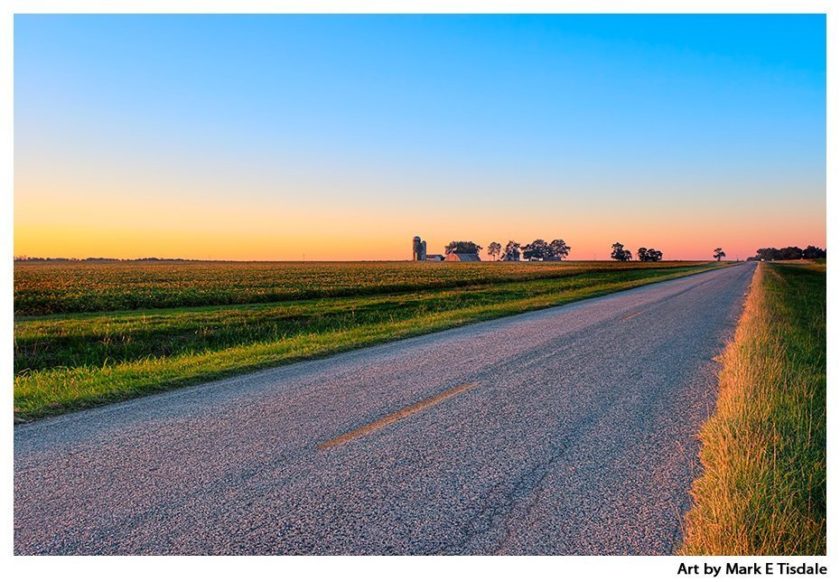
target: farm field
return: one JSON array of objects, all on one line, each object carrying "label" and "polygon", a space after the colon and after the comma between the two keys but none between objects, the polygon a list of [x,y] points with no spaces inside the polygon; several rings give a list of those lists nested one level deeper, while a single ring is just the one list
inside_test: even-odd
[{"label": "farm field", "polygon": [[686,530],[682,553],[712,555],[825,555],[826,547],[826,262],[808,263],[761,263],[735,337],[723,355],[717,411],[701,430],[703,475],[693,485],[694,506],[686,517]]},{"label": "farm field", "polygon": [[726,263],[679,262],[645,263],[576,262],[552,263],[249,263],[152,261],[148,262],[36,262],[15,264],[15,411],[18,421],[103,404],[209,379],[430,332],[478,321],[556,305],[716,268]]},{"label": "farm field", "polygon": [[531,262],[436,263],[430,262],[282,262],[141,261],[109,262],[75,261],[15,262],[14,301],[16,315],[39,315],[157,308],[260,303],[327,297],[352,297],[406,291],[421,291],[456,288],[461,286],[558,278],[580,273],[607,272],[622,270],[656,269],[697,266],[705,263],[669,262],[652,263],[592,261],[535,263]]}]

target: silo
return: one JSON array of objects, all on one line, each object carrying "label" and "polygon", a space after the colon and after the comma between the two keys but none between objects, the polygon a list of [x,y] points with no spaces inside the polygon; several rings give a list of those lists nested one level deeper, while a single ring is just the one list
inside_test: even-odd
[{"label": "silo", "polygon": [[421,239],[418,235],[413,238],[412,249],[412,260],[415,261],[422,260],[420,259],[421,249]]}]

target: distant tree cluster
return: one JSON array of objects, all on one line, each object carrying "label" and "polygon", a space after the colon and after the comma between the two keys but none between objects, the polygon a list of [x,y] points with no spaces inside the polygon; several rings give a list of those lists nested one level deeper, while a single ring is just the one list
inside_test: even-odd
[{"label": "distant tree cluster", "polygon": [[748,260],[757,261],[791,260],[808,259],[822,259],[826,258],[826,250],[809,244],[804,250],[796,246],[790,246],[779,249],[772,247],[758,249],[755,256],[747,258]]},{"label": "distant tree cluster", "polygon": [[637,252],[637,257],[639,261],[644,262],[658,262],[662,260],[663,252],[656,249],[650,248],[640,247]]},{"label": "distant tree cluster", "polygon": [[541,239],[537,239],[531,243],[522,247],[523,258],[527,260],[556,261],[560,261],[567,257],[572,249],[561,239],[555,239],[549,243]]},{"label": "distant tree cluster", "polygon": [[807,259],[825,259],[827,256],[826,249],[821,248],[811,245],[809,245],[804,249],[802,258]]},{"label": "distant tree cluster", "polygon": [[511,240],[506,245],[503,250],[500,243],[495,242],[488,244],[488,252],[491,257],[499,257],[505,261],[518,261],[524,259],[530,261],[560,261],[566,259],[572,248],[562,239],[555,239],[550,242],[541,239],[537,239],[532,242],[523,246],[519,243]]},{"label": "distant tree cluster", "polygon": [[623,262],[630,261],[632,258],[632,252],[624,249],[624,244],[617,242],[612,245],[611,259]]},{"label": "distant tree cluster", "polygon": [[719,262],[723,257],[727,257],[725,252],[722,248],[718,247],[713,252],[713,258],[714,258]]},{"label": "distant tree cluster", "polygon": [[521,247],[520,243],[511,240],[507,244],[504,249],[503,260],[508,261],[519,261],[521,257]]},{"label": "distant tree cluster", "polygon": [[483,247],[482,247],[471,241],[451,241],[445,248],[445,253],[448,254],[452,253],[467,254],[478,254]]}]

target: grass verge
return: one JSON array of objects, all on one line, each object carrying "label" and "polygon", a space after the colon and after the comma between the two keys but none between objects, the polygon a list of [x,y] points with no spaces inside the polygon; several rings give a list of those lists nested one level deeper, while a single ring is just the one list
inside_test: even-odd
[{"label": "grass verge", "polygon": [[733,341],[723,353],[717,410],[700,431],[702,473],[692,486],[693,506],[686,515],[683,545],[679,553],[686,555],[825,555],[826,549],[826,281],[824,264],[760,264]]},{"label": "grass verge", "polygon": [[698,266],[615,270],[583,273],[555,279],[509,282],[406,294],[388,294],[371,297],[322,299],[270,305],[230,306],[28,318],[16,323],[14,403],[18,422],[90,407],[244,372],[330,354],[601,295],[692,274],[721,266],[712,263]]}]

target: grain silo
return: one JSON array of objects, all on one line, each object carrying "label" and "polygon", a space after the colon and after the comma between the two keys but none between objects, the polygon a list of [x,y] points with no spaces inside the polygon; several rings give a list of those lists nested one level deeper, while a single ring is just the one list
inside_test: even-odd
[{"label": "grain silo", "polygon": [[426,241],[424,241],[418,236],[413,237],[412,252],[412,261],[426,261]]}]

